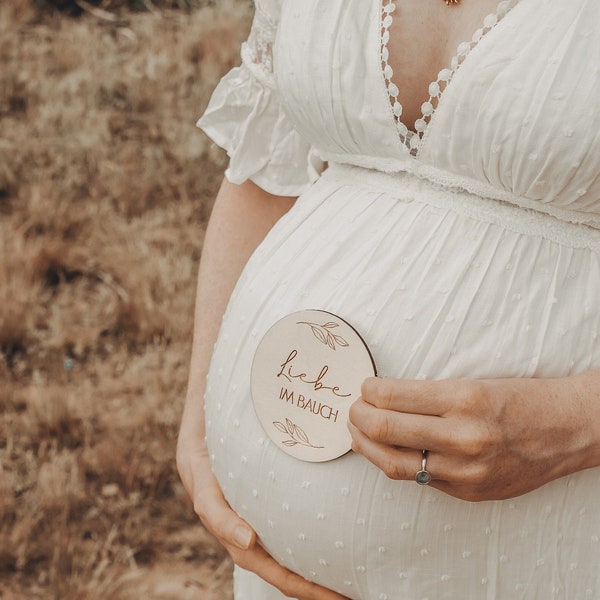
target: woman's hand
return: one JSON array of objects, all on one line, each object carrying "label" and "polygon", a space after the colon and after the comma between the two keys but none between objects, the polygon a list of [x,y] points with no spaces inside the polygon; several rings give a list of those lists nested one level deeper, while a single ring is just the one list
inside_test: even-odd
[{"label": "woman's hand", "polygon": [[432,477],[431,485],[453,496],[470,501],[496,500],[519,496],[561,476],[600,464],[600,436],[598,431],[600,374],[591,371],[586,374],[558,379],[510,379],[417,381],[396,379],[368,378],[362,385],[362,397],[351,407],[349,427],[353,440],[352,450],[362,454],[386,473],[390,478],[412,480],[420,469],[423,448],[428,450],[427,469]]},{"label": "woman's hand", "polygon": [[224,180],[217,196],[207,229],[202,252],[197,288],[194,336],[188,387],[177,448],[177,464],[180,476],[197,512],[207,529],[214,534],[241,567],[253,571],[286,594],[304,600],[345,600],[341,596],[307,581],[281,566],[258,545],[255,531],[229,507],[211,470],[208,451],[205,444],[204,401],[205,384],[210,359],[224,311],[232,291],[249,257],[277,221],[291,208],[296,199],[274,196],[267,193],[250,181],[237,185]]},{"label": "woman's hand", "polygon": [[342,596],[307,580],[280,565],[257,543],[257,536],[250,526],[233,511],[227,503],[211,470],[208,452],[204,443],[199,443],[185,438],[185,431],[180,436],[178,448],[178,465],[181,478],[187,491],[194,503],[194,509],[206,527],[227,550],[236,564],[245,569],[252,571],[278,589],[286,596],[292,597],[302,600],[348,600]]}]

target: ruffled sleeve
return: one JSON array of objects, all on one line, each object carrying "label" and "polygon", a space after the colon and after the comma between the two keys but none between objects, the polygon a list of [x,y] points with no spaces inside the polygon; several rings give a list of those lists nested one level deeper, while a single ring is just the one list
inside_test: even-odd
[{"label": "ruffled sleeve", "polygon": [[281,108],[273,74],[273,47],[279,19],[280,0],[257,0],[255,14],[249,38],[241,47],[242,65],[233,69],[223,77],[214,91],[207,108],[197,124],[215,143],[226,150],[231,160],[225,174],[229,181],[238,184],[249,179],[269,193],[286,196],[297,196],[319,177],[323,164],[311,151],[311,146],[297,132]]}]

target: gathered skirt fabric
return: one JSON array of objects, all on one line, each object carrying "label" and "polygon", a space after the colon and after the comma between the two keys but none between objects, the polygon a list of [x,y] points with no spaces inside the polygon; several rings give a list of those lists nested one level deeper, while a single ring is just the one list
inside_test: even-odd
[{"label": "gathered skirt fabric", "polygon": [[[254,352],[262,336],[280,318],[299,309],[320,309],[336,313],[355,327],[371,349],[379,376],[420,379],[515,377],[559,377],[600,366],[600,245],[597,231],[458,191],[445,190],[409,174],[390,176],[357,168],[332,165],[270,232],[248,262],[228,305],[211,364],[206,391],[207,436],[213,469],[230,505],[255,528],[263,545],[282,565],[353,600],[439,600],[447,598],[600,599],[600,469],[589,469],[552,482],[524,496],[504,501],[467,503],[411,481],[393,481],[363,457],[351,452],[329,463],[307,463],[288,456],[269,441],[254,412],[250,391],[250,373]],[[277,591],[241,570],[236,575],[237,600],[267,600],[283,598]]]}]

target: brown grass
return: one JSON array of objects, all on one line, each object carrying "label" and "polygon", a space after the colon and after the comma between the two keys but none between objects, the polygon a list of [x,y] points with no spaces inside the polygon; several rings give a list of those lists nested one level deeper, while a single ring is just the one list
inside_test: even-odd
[{"label": "brown grass", "polygon": [[231,0],[190,11],[120,12],[113,22],[86,11],[76,19],[43,9],[31,0],[0,2],[0,348],[0,599],[39,598],[79,600],[147,598],[220,600],[230,597],[230,561],[196,519],[174,469],[174,449],[188,366],[195,275],[207,217],[226,158],[193,126],[219,76],[237,62],[238,48],[249,24],[248,2]]}]

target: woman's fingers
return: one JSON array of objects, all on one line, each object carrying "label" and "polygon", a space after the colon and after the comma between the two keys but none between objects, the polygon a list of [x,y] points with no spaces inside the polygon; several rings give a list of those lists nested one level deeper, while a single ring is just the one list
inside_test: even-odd
[{"label": "woman's fingers", "polygon": [[194,508],[206,526],[228,551],[236,564],[245,569],[252,571],[278,589],[285,595],[302,600],[347,600],[343,597],[306,580],[277,563],[256,541],[256,535],[252,528],[229,507],[214,477],[212,477],[199,495]]},{"label": "woman's fingers", "polygon": [[194,509],[206,527],[228,551],[236,564],[255,573],[276,587],[286,595],[301,600],[348,600],[341,596],[304,579],[279,564],[257,543],[256,533],[238,514],[233,511],[225,499],[207,460],[202,460],[196,465],[195,472],[198,481],[203,482],[194,496]]},{"label": "woman's fingers", "polygon": [[390,409],[379,409],[361,398],[350,407],[349,420],[359,430],[375,442],[408,448],[436,450],[447,452],[452,449],[453,436],[444,417],[401,412]]},{"label": "woman's fingers", "polygon": [[[374,441],[362,432],[350,422],[348,426],[352,437],[352,449],[366,458],[381,469],[389,478],[399,480],[412,480],[421,468],[422,464],[422,451],[409,448],[401,448],[384,443]],[[453,468],[452,461],[440,453],[429,454],[427,469],[434,480],[444,479],[447,475],[448,470]]]},{"label": "woman's fingers", "polygon": [[413,380],[391,378],[371,377],[365,379],[361,387],[361,395],[364,401],[378,408],[410,413],[429,415],[443,415],[450,404],[446,382]]},{"label": "woman's fingers", "polygon": [[354,425],[374,441],[396,446],[440,452],[469,460],[480,456],[487,447],[498,442],[497,435],[497,415],[501,403],[490,398],[489,388],[484,381],[461,380],[417,381],[390,378],[386,379],[370,378],[363,383],[363,396],[351,406],[349,418]]},{"label": "woman's fingers", "polygon": [[257,535],[247,522],[232,510],[224,496],[211,468],[209,455],[206,446],[192,438],[193,442],[187,443],[181,435],[178,447],[178,468],[185,487],[192,498],[195,511],[207,529],[217,538],[230,554],[236,564],[255,573],[282,591],[285,595],[302,600],[348,600],[347,598],[306,580],[277,563],[257,542]]},{"label": "woman's fingers", "polygon": [[[466,460],[461,456],[438,451],[428,450],[426,469],[433,479],[430,485],[453,495],[460,495],[465,490],[472,490],[479,489],[493,475],[487,465],[476,460]],[[352,437],[352,450],[362,455],[382,470],[389,478],[399,480],[414,480],[417,473],[422,467],[422,449],[417,449],[393,446],[383,443],[375,442],[349,422],[348,426]]]},{"label": "woman's fingers", "polygon": [[194,510],[207,528],[223,545],[230,546],[245,550],[253,546],[256,540],[256,534],[250,526],[230,508],[212,472],[204,475],[202,488],[196,492],[194,499]]},{"label": "woman's fingers", "polygon": [[413,478],[420,466],[418,459],[419,454],[413,449],[408,453],[412,455],[412,467],[410,457],[406,457],[407,451],[396,447],[374,441],[368,437],[350,422],[348,425],[352,438],[352,450],[362,455],[382,470],[389,478],[397,480],[407,480]]},{"label": "woman's fingers", "polygon": [[346,597],[311,582],[292,572],[275,561],[258,543],[251,551],[240,551],[236,549],[229,549],[233,559],[240,567],[251,571],[278,589],[286,596],[303,600],[348,600]]}]

